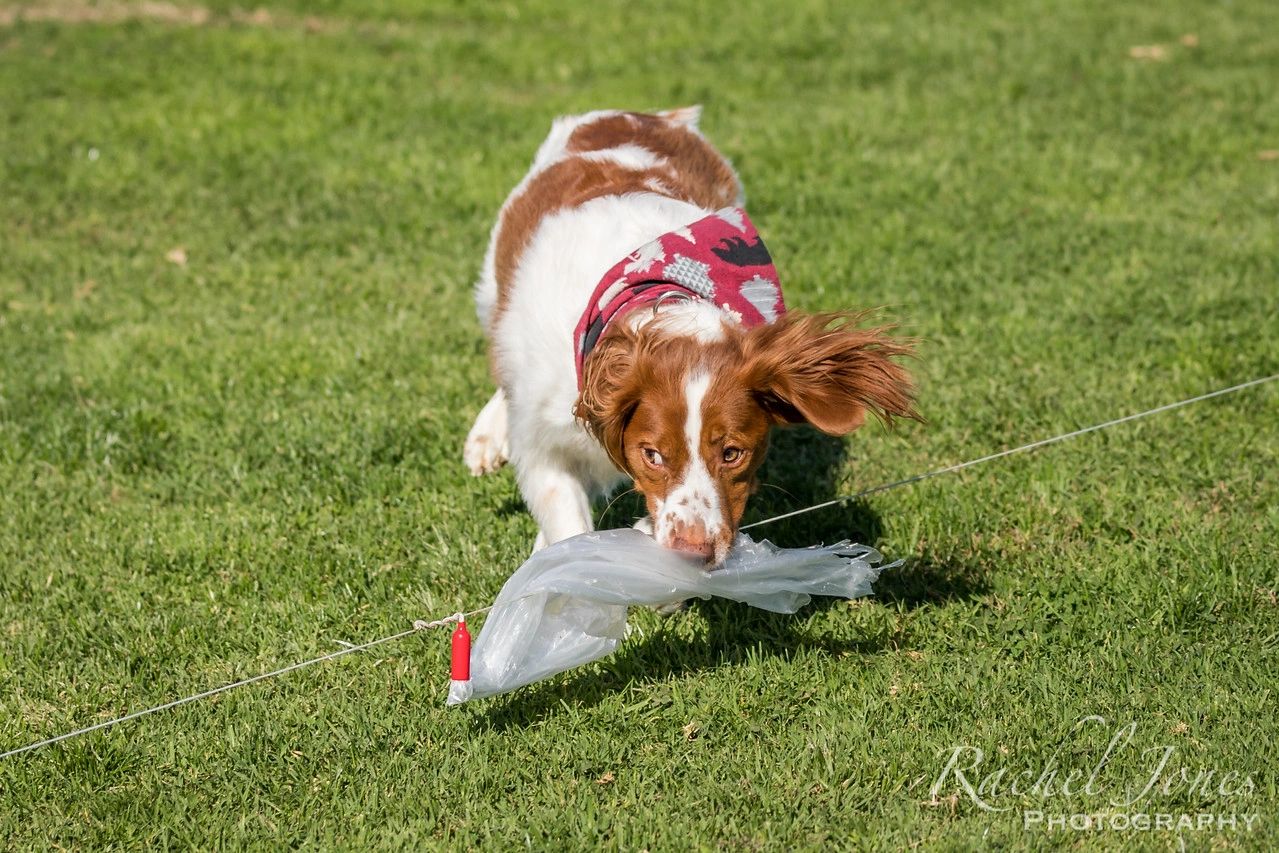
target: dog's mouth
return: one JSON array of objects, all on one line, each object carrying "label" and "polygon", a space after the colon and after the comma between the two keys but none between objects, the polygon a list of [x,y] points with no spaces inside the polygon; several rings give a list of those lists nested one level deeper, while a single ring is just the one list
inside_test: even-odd
[{"label": "dog's mouth", "polygon": [[678,536],[672,536],[658,541],[662,546],[681,555],[691,562],[708,571],[714,571],[722,566],[731,549],[732,537],[717,536],[709,539],[691,542]]}]

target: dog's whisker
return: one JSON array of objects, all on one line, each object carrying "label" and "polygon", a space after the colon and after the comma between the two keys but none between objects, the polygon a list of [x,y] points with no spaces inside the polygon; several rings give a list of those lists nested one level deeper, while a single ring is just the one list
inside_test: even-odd
[{"label": "dog's whisker", "polygon": [[623,491],[617,495],[613,497],[601,512],[598,518],[597,526],[602,527],[605,518],[614,505],[622,498],[629,494],[638,493],[638,489],[633,487]]},{"label": "dog's whisker", "polygon": [[759,485],[774,489],[780,492],[794,500],[798,501],[798,497],[791,492],[777,485],[760,480]]}]

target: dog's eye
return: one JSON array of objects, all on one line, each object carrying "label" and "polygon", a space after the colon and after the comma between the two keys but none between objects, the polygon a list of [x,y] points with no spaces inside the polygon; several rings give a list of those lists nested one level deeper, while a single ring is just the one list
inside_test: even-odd
[{"label": "dog's eye", "polygon": [[664,462],[662,455],[655,448],[647,447],[643,447],[642,452],[646,463],[655,468],[659,468],[663,466]]},{"label": "dog's eye", "polygon": [[722,452],[722,460],[725,464],[730,465],[736,464],[742,457],[744,453],[742,449],[735,447],[725,447]]}]

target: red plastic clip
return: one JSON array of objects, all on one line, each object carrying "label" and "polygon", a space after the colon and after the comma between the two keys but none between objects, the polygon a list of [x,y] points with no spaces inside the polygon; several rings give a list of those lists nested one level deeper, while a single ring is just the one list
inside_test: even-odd
[{"label": "red plastic clip", "polygon": [[471,638],[466,626],[465,617],[459,614],[458,625],[451,638],[451,677],[453,681],[470,681],[470,664]]}]

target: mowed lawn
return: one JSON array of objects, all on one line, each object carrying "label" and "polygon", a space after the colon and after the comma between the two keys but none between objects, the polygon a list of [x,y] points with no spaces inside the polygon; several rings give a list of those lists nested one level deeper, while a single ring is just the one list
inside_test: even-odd
[{"label": "mowed lawn", "polygon": [[[740,3],[703,8],[610,3],[438,4],[285,0],[266,9],[65,2],[0,7],[0,751],[491,602],[536,535],[509,472],[473,480],[459,461],[462,438],[491,388],[469,293],[496,209],[557,114],[610,106],[645,109],[704,103],[704,130],[735,162],[795,309],[878,307],[921,341],[916,369],[925,424],[866,428],[841,445],[800,430],[779,436],[751,520],[1279,370],[1279,7],[1272,2]],[[644,610],[618,656],[506,697],[447,710],[447,631],[432,631],[0,763],[0,837],[12,848],[195,846],[650,848],[1274,847],[1279,844],[1279,382],[755,531],[788,546],[855,537],[905,561],[868,600],[817,604],[790,618],[711,601],[666,619]],[[1235,828],[1079,831],[1025,824],[1031,812],[1239,815]],[[1089,789],[1010,792],[1014,775],[1095,768],[1117,731],[1122,739]],[[980,783],[991,812],[939,773],[961,746]],[[603,522],[629,524],[638,505],[623,499]]]}]

